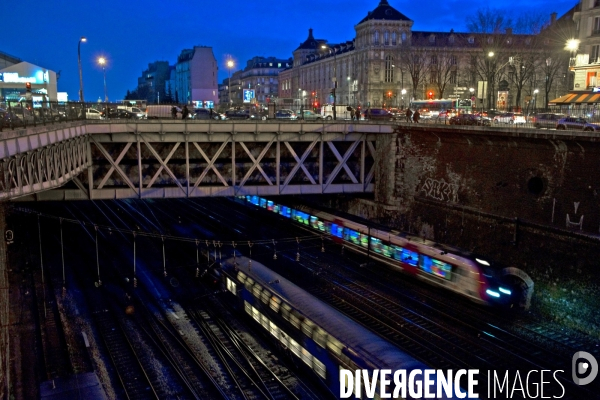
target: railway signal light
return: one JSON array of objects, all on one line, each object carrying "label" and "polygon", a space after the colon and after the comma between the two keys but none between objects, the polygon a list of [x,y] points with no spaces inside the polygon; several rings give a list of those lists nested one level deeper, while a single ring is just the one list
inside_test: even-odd
[{"label": "railway signal light", "polygon": [[133,284],[134,288],[137,288],[137,278],[134,277],[133,280]]}]

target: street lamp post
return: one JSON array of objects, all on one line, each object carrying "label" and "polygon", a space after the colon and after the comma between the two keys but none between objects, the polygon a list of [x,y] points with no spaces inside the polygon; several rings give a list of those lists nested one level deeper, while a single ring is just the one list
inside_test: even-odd
[{"label": "street lamp post", "polygon": [[470,93],[471,97],[470,99],[471,101],[471,114],[473,111],[473,105],[474,93],[475,89],[471,87],[472,88],[469,88]]},{"label": "street lamp post", "polygon": [[537,106],[537,95],[539,92],[538,88],[533,91],[534,95],[534,105],[533,109],[534,113],[535,113]]},{"label": "street lamp post", "polygon": [[229,60],[227,61],[227,65],[229,72],[228,91],[228,97],[230,106],[230,108],[232,103],[231,94],[231,68],[233,68],[234,64],[235,63],[231,60]]},{"label": "street lamp post", "polygon": [[407,92],[406,89],[403,88],[401,91],[402,97],[402,109],[404,109],[404,97]]},{"label": "street lamp post", "polygon": [[[568,68],[568,81],[567,86],[568,84],[567,90],[571,90],[573,86],[571,84],[570,77],[570,73],[575,65],[575,59],[574,55],[577,51],[579,47],[580,40],[572,38],[566,42],[566,49],[570,52],[570,56]],[[597,60],[589,60],[590,63]],[[574,85],[574,78],[573,83]]]},{"label": "street lamp post", "polygon": [[104,78],[104,91],[105,97],[104,99],[105,103],[108,103],[107,89],[106,78],[106,70],[105,68],[106,64],[106,60],[103,56],[98,59],[98,63],[102,66]]},{"label": "street lamp post", "polygon": [[85,42],[87,41],[86,37],[82,36],[79,41],[78,44],[78,64],[79,72],[80,84],[80,88],[79,92],[80,102],[84,102],[83,86],[82,69],[80,52],[81,42]]},{"label": "street lamp post", "polygon": [[334,75],[333,79],[334,85],[332,92],[333,98],[333,120],[336,120],[336,99],[337,77],[336,69],[337,65],[336,54],[335,50],[330,47],[326,45],[322,45],[321,48],[323,49],[327,49],[331,51],[333,51],[334,61]]}]

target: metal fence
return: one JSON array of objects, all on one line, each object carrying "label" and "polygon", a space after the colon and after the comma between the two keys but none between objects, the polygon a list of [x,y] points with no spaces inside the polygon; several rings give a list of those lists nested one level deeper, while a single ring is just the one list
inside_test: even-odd
[{"label": "metal fence", "polygon": [[[0,102],[0,130],[5,129],[17,129],[30,126],[45,125],[69,121],[73,121],[89,119],[103,119],[106,112],[106,107],[111,107],[116,108],[116,105],[110,105],[106,103],[54,102],[40,102],[24,101],[19,102],[13,101]],[[88,110],[95,110],[91,112]]]}]

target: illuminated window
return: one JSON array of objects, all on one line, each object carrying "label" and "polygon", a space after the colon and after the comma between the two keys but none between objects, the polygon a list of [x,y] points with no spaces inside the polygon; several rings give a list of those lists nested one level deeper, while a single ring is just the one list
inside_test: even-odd
[{"label": "illuminated window", "polygon": [[280,299],[274,296],[272,296],[270,302],[270,308],[276,312],[278,312],[280,307],[281,301]]},{"label": "illuminated window", "polygon": [[229,290],[231,293],[236,294],[236,283],[231,280],[231,279],[227,278],[226,280],[227,290]]},{"label": "illuminated window", "polygon": [[451,274],[452,268],[451,264],[446,263],[442,261],[432,258],[428,256],[422,256],[419,265],[423,271],[447,280],[451,280]]},{"label": "illuminated window", "polygon": [[401,261],[405,263],[410,265],[415,266],[417,265],[419,256],[417,252],[414,252],[407,249],[403,248],[401,252]]}]

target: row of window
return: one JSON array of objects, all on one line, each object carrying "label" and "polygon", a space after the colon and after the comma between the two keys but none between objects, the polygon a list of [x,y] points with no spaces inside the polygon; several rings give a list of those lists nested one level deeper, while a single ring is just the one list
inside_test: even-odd
[{"label": "row of window", "polygon": [[396,260],[414,267],[418,267],[422,271],[446,280],[452,280],[453,265],[393,244],[389,244],[377,238],[370,237],[366,234],[361,233],[350,228],[342,226],[330,221],[323,221],[316,217],[305,212],[282,205],[275,204],[273,201],[255,196],[246,196],[247,201],[255,205],[286,217],[304,225],[310,226],[314,229],[342,239],[364,248],[370,248],[371,251]]},{"label": "row of window", "polygon": [[[384,31],[383,35],[383,39],[382,43],[385,45],[394,45],[398,44],[397,37],[398,37],[396,32],[391,32],[391,35],[389,31]],[[376,30],[373,34],[373,43],[377,45],[380,44],[380,33]],[[400,34],[400,43],[406,41],[407,35],[405,31]]]},{"label": "row of window", "polygon": [[244,304],[245,311],[251,316],[283,345],[287,349],[289,349],[293,353],[320,376],[324,379],[326,378],[326,369],[324,364],[316,358],[296,341],[290,337],[272,321],[252,305],[245,301]]}]

